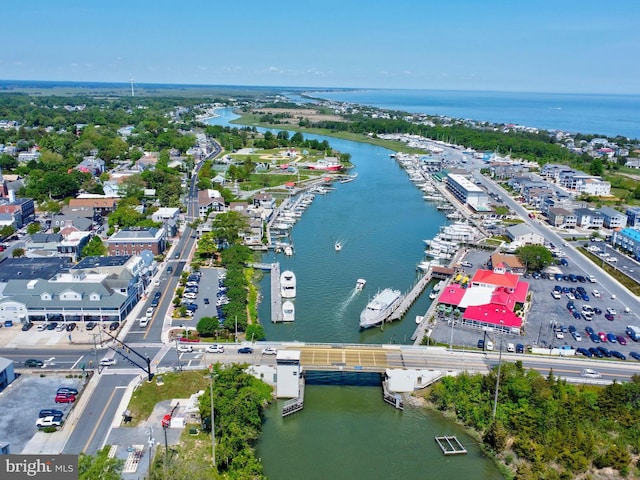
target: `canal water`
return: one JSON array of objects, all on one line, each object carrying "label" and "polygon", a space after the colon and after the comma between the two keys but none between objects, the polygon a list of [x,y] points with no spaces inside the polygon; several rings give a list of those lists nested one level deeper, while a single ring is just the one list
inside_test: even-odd
[{"label": "canal water", "polygon": [[[389,287],[407,292],[417,279],[416,264],[422,260],[425,246],[423,239],[432,238],[446,221],[445,215],[423,200],[421,191],[411,183],[407,174],[389,155],[391,151],[373,145],[304,134],[310,138],[326,139],[334,149],[351,154],[351,161],[357,166],[350,173],[359,175],[354,181],[343,184],[336,182],[328,193],[317,196],[290,233],[295,254],[290,257],[273,253],[264,254],[263,262],[280,261],[281,271],[291,269],[297,276],[296,320],[288,324],[271,324],[270,278],[267,274],[259,284],[263,298],[258,310],[268,340],[287,341],[358,343],[393,343],[408,344],[416,327],[415,316],[425,312],[430,302],[426,293],[420,297],[402,320],[360,332],[359,314],[376,291]],[[275,480],[299,478],[406,478],[437,478],[443,476],[454,478],[502,478],[492,462],[482,456],[478,447],[459,427],[436,413],[409,407],[401,412],[384,403],[380,387],[308,386],[305,391],[305,409],[285,419],[280,418],[281,402],[268,409],[266,422],[257,449],[269,477]],[[454,433],[471,452],[467,455],[444,457],[433,437]],[[235,116],[226,111],[209,123],[227,125]],[[357,278],[366,278],[367,284],[361,292],[354,290]],[[342,250],[336,253],[334,245],[337,240],[343,244]]]}]

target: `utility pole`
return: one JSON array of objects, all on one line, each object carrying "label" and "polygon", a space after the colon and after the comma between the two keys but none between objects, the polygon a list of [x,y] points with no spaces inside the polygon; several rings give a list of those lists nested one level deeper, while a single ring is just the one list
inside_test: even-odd
[{"label": "utility pole", "polygon": [[495,419],[497,411],[498,395],[501,370],[501,359],[503,343],[503,339],[501,334],[500,342],[499,359],[497,376],[496,380],[496,384],[494,400],[493,411],[493,419]]}]

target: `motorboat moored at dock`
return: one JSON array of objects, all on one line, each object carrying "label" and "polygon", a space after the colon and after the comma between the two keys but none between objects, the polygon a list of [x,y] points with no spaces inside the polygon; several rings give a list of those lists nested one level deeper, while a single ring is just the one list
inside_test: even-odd
[{"label": "motorboat moored at dock", "polygon": [[282,303],[282,321],[285,322],[291,322],[295,320],[295,308],[294,303],[288,300]]},{"label": "motorboat moored at dock", "polygon": [[360,318],[360,328],[365,329],[382,323],[392,314],[395,309],[402,301],[404,297],[400,290],[396,290],[389,288],[378,292],[361,313]]},{"label": "motorboat moored at dock", "polygon": [[280,277],[280,282],[281,298],[296,298],[296,276],[291,270],[287,270],[283,271]]}]

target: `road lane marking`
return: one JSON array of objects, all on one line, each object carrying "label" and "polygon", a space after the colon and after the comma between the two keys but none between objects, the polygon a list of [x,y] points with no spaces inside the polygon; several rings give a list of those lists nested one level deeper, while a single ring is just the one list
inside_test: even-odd
[{"label": "road lane marking", "polygon": [[92,441],[97,431],[98,427],[99,427],[114,396],[116,392],[116,389],[114,389],[111,394],[103,409],[101,414],[92,431],[88,440],[83,448],[82,453],[86,453],[87,449]]}]

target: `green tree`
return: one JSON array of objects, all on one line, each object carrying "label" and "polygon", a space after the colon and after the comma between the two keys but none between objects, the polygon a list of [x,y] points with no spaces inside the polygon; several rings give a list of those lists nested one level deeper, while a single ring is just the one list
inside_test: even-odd
[{"label": "green tree", "polygon": [[107,255],[107,248],[103,243],[99,236],[94,236],[87,244],[83,249],[81,253],[82,258],[90,256],[103,256]]},{"label": "green tree", "polygon": [[212,233],[218,240],[227,242],[232,245],[235,244],[239,244],[241,240],[240,235],[242,232],[248,228],[248,221],[247,217],[236,211],[231,211],[217,215],[212,222]]},{"label": "green tree", "polygon": [[604,169],[603,164],[601,159],[597,158],[596,158],[590,163],[589,168],[589,172],[591,175],[598,176],[602,176]]},{"label": "green tree", "polygon": [[20,257],[24,257],[25,253],[24,249],[22,248],[16,248],[12,250],[12,257],[16,258]]},{"label": "green tree", "polygon": [[36,233],[40,232],[40,231],[42,227],[40,223],[38,222],[31,222],[27,227],[27,233],[30,235],[36,234]]},{"label": "green tree", "polygon": [[214,336],[218,328],[218,321],[213,317],[202,317],[199,321],[197,325],[196,329],[199,335],[203,337],[210,337]]},{"label": "green tree", "polygon": [[14,234],[16,230],[13,226],[9,225],[6,225],[0,228],[0,237],[1,239],[5,239],[9,237]]},{"label": "green tree", "polygon": [[124,460],[113,458],[109,458],[108,454],[110,449],[108,444],[94,456],[81,453],[78,460],[78,476],[79,480],[93,480],[97,479],[106,480],[120,480],[122,471],[124,466]]},{"label": "green tree", "polygon": [[528,271],[539,271],[553,263],[553,257],[551,251],[542,245],[526,245],[518,248],[515,253],[521,263],[525,265]]}]

